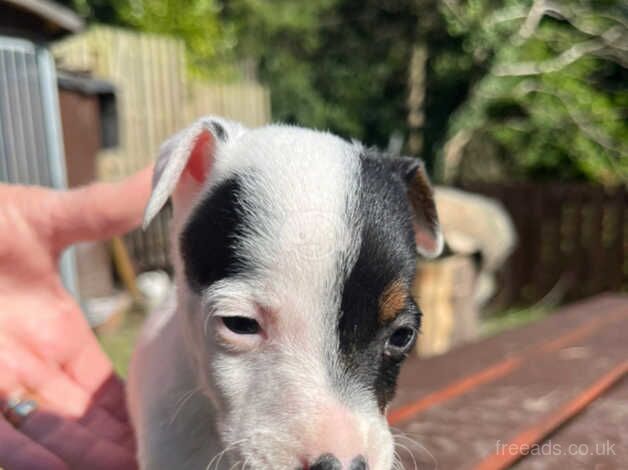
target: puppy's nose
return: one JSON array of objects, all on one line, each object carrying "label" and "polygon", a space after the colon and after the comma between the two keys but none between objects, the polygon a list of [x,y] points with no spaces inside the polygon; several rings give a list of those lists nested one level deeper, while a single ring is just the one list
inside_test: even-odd
[{"label": "puppy's nose", "polygon": [[310,470],[342,470],[342,466],[339,460],[334,456],[330,454],[324,454],[315,461],[310,468]]},{"label": "puppy's nose", "polygon": [[[309,468],[311,470],[343,470],[343,467],[340,461],[334,456],[330,454],[324,454],[317,459]],[[362,456],[358,456],[352,460],[349,466],[345,470],[368,470],[368,466],[364,457]]]},{"label": "puppy's nose", "polygon": [[358,456],[352,461],[350,465],[349,470],[368,470],[368,465],[365,458],[362,456]]}]

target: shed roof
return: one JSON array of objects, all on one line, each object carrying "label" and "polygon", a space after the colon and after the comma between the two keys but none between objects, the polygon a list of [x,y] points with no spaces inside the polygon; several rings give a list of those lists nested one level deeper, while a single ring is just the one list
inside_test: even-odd
[{"label": "shed roof", "polygon": [[59,88],[80,93],[86,95],[96,95],[115,94],[115,87],[111,82],[72,72],[58,70],[57,73],[58,84]]},{"label": "shed roof", "polygon": [[10,34],[46,40],[58,38],[67,34],[77,32],[83,28],[84,24],[80,17],[71,10],[54,2],[46,0],[0,0],[0,10],[2,14],[0,18],[0,30]]}]

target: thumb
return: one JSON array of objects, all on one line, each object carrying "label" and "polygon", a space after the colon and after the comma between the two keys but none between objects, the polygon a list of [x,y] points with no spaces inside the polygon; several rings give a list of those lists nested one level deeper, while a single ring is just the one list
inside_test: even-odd
[{"label": "thumb", "polygon": [[125,233],[140,225],[143,212],[150,195],[151,186],[152,164],[150,166],[118,183],[96,183],[80,188],[56,193],[56,198],[50,206],[50,230],[53,246],[59,251],[71,244],[80,241],[108,239],[116,235]]}]

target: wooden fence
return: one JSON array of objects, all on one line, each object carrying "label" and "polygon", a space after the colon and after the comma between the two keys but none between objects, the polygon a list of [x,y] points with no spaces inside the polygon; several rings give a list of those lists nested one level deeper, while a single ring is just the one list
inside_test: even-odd
[{"label": "wooden fence", "polygon": [[500,290],[495,300],[500,306],[511,305],[528,305],[544,300],[551,303],[579,299],[604,291],[628,291],[628,201],[626,187],[611,188],[574,184],[537,184],[533,183],[511,184],[492,184],[476,183],[463,185],[463,189],[499,199],[512,216],[519,237],[518,246],[500,273]]},{"label": "wooden fence", "polygon": [[[201,116],[213,114],[233,119],[250,126],[258,126],[270,122],[270,99],[268,90],[259,84],[252,82],[221,84],[186,80],[184,43],[174,38],[151,34],[139,33],[116,28],[99,26],[54,44],[52,50],[59,67],[67,70],[83,71],[112,82],[116,88],[119,129],[119,148],[101,153],[98,160],[98,177],[102,180],[117,180],[142,168],[155,158],[160,145],[166,138]],[[146,232],[134,232],[127,237],[128,246],[140,270],[167,267],[168,237],[167,222],[170,214],[167,208],[154,221]]]}]

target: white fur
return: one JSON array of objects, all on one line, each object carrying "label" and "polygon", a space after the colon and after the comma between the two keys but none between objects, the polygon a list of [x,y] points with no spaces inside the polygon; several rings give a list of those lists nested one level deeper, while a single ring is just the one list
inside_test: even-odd
[{"label": "white fur", "polygon": [[[176,274],[176,292],[167,307],[151,316],[132,361],[129,384],[129,403],[138,438],[140,468],[225,468],[294,469],[324,453],[333,453],[346,464],[359,453],[367,457],[371,470],[390,470],[392,463],[392,440],[384,417],[380,413],[372,393],[344,375],[332,374],[339,347],[335,324],[340,306],[342,283],[356,260],[361,222],[357,210],[359,187],[359,148],[332,135],[288,126],[273,126],[230,133],[228,121],[220,121],[227,126],[228,142],[216,146],[213,170],[201,192],[195,195],[181,188],[174,194],[175,216],[173,226],[174,241],[195,203],[218,183],[235,174],[245,175],[242,189],[249,229],[237,242],[238,249],[250,263],[246,276],[214,283],[201,296],[194,294],[184,280],[177,244],[173,245],[172,255]],[[216,318],[228,314],[256,317],[268,338],[232,338]]]}]

